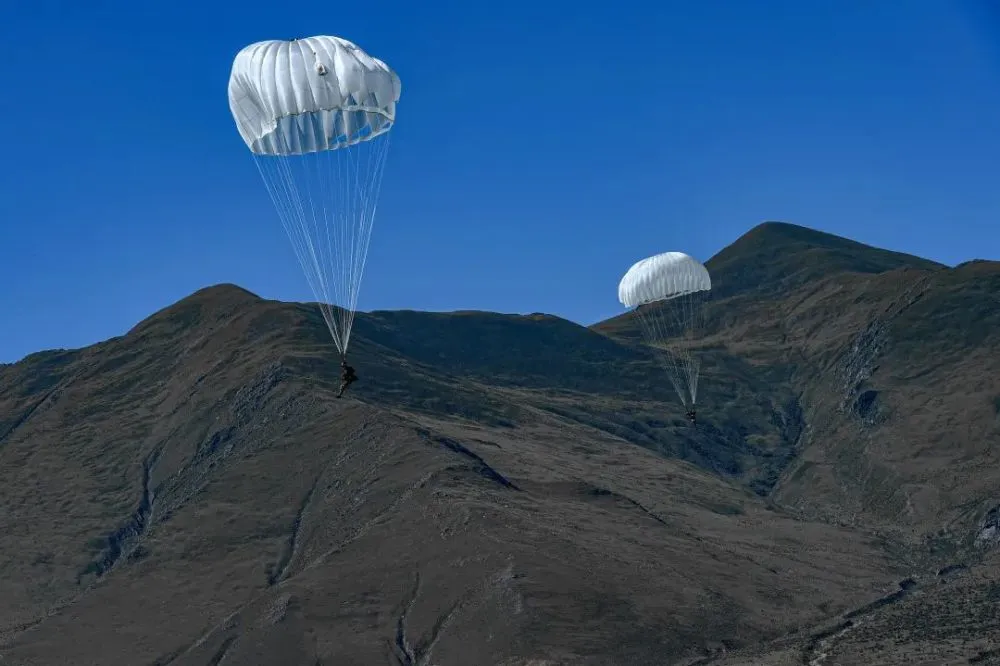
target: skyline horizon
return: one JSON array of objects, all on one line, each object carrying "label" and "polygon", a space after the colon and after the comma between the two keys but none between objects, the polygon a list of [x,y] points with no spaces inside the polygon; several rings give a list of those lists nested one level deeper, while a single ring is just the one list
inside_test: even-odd
[{"label": "skyline horizon", "polygon": [[[315,306],[319,302],[314,299],[287,299],[267,297],[241,284],[223,281],[198,287],[186,295],[151,311],[119,333],[90,343],[75,347],[56,347],[30,351],[19,358],[11,360],[0,359],[0,365],[10,365],[18,363],[35,354],[51,352],[72,352],[106,342],[111,339],[123,336],[144,321],[203,291],[224,287],[234,287],[263,300],[292,304]],[[848,237],[830,233],[800,224],[779,220],[764,220],[755,224],[705,259],[694,257],[702,263],[707,263],[757,229],[770,224],[787,225],[857,243],[867,248],[936,263],[943,269],[952,270],[969,263],[980,261],[1000,263],[1000,258],[976,257],[950,264],[884,247],[867,244]],[[477,313],[505,316],[519,316],[540,314],[557,317],[585,328],[596,326],[619,317],[629,312],[629,308],[620,305],[620,311],[590,322],[577,320],[551,312],[537,311],[501,311],[471,307],[441,310],[413,308],[377,308],[356,310],[359,315],[398,312],[410,312],[434,314],[454,314]],[[621,272],[624,276],[627,267]],[[650,256],[658,253],[653,251]]]},{"label": "skyline horizon", "polygon": [[[636,258],[674,249],[705,261],[759,222],[775,219],[949,265],[999,254],[1000,192],[993,177],[1000,165],[1000,15],[985,0],[915,0],[905,11],[858,1],[805,5],[787,0],[644,3],[637,0],[565,11],[556,5],[518,0],[498,6],[386,0],[376,13],[362,8],[277,13],[260,0],[197,6],[185,2],[155,7],[114,0],[92,6],[42,0],[12,7],[0,29],[11,51],[32,56],[0,63],[10,104],[0,107],[7,133],[0,186],[0,304],[0,359],[20,358],[37,349],[76,348],[108,338],[205,285],[233,282],[269,298],[300,302],[314,298],[228,105],[227,87],[236,53],[253,42],[292,35],[332,34],[350,40],[394,69],[403,85],[357,309],[361,310],[549,312],[574,322],[600,321],[620,311],[614,287]],[[39,34],[59,48],[38,48]]]}]

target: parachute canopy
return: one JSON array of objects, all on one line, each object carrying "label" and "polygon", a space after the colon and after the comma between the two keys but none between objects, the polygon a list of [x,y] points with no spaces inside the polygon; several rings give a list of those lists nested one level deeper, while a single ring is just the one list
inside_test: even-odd
[{"label": "parachute canopy", "polygon": [[634,264],[620,280],[618,292],[620,302],[627,307],[635,309],[647,344],[655,348],[667,371],[670,381],[683,404],[691,410],[696,406],[700,364],[690,345],[690,338],[697,332],[702,322],[700,305],[711,289],[711,278],[706,268],[687,254],[676,252],[667,252],[644,259]]},{"label": "parachute canopy", "polygon": [[350,41],[338,37],[318,36],[291,41],[262,41],[246,47],[237,54],[233,63],[228,92],[230,108],[243,139],[252,152],[259,155],[291,155],[343,148],[388,132],[394,122],[401,89],[400,79],[385,63],[369,55]]},{"label": "parachute canopy", "polygon": [[620,302],[628,308],[711,289],[711,279],[706,268],[690,256],[679,252],[666,252],[639,261],[630,268],[620,282],[618,292]]},{"label": "parachute canopy", "polygon": [[390,129],[394,126],[401,87],[399,78],[384,62],[373,57],[348,40],[328,35],[288,41],[265,41],[249,45],[235,55],[228,87],[229,106],[240,134],[252,154],[339,353],[346,355],[354,318],[389,145]]}]

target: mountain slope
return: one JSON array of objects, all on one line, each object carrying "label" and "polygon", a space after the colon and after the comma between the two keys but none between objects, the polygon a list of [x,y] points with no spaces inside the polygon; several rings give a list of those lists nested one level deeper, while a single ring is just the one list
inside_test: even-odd
[{"label": "mountain slope", "polygon": [[948,525],[965,530],[967,543],[975,538],[975,526],[999,501],[1000,478],[992,461],[1000,436],[996,405],[1000,385],[1000,263],[984,262],[933,273],[915,281],[909,273],[891,273],[880,279],[859,280],[813,307],[827,312],[852,305],[851,315],[841,318],[854,324],[848,334],[819,336],[818,332],[799,340],[800,349],[813,360],[814,374],[823,381],[801,381],[813,410],[814,428],[807,441],[808,452],[799,458],[783,498],[815,493],[815,484],[838,489],[839,500],[825,501],[841,508],[852,521],[900,523],[920,534]]},{"label": "mountain slope", "polygon": [[[768,295],[751,291],[728,298],[704,340],[704,424],[690,429],[649,350],[617,336],[629,318],[592,331],[556,317],[378,312],[358,317],[351,357],[361,379],[342,401],[335,398],[338,360],[315,307],[266,301],[231,285],[205,289],[142,322],[126,335],[83,350],[38,353],[0,372],[0,663],[297,664],[718,664],[849,663],[866,653],[870,663],[918,663],[914,657],[967,659],[1000,648],[985,618],[972,633],[948,623],[963,596],[936,582],[939,568],[968,572],[968,596],[987,619],[1000,525],[997,466],[992,459],[1000,428],[999,265],[975,261],[953,269],[902,266],[881,272],[832,271]],[[939,617],[949,653],[915,630],[929,617]],[[886,639],[901,622],[912,630],[906,655]],[[843,631],[847,617],[871,629]]]},{"label": "mountain slope", "polygon": [[[813,243],[805,254],[786,253],[789,263],[774,280],[783,290],[739,292],[707,304],[707,334],[696,343],[708,360],[726,355],[741,359],[758,377],[766,397],[780,384],[796,397],[801,435],[777,489],[766,488],[773,498],[832,520],[887,526],[902,524],[910,536],[934,531],[957,519],[952,507],[965,506],[962,526],[972,535],[978,520],[1000,502],[989,494],[1000,482],[992,470],[992,449],[1000,437],[996,403],[1000,385],[1000,262],[974,261],[952,268],[928,268],[917,260],[869,248],[841,262],[817,262],[814,251],[826,252],[822,247],[849,248],[852,242],[785,225],[768,224],[756,228],[709,262],[728,254],[719,284],[723,290],[733,275],[753,270],[759,259],[757,240],[769,235],[776,246],[785,237]],[[629,314],[591,327],[614,338],[635,339],[639,330]],[[700,399],[713,411],[717,393],[733,386],[724,372],[703,378]],[[799,283],[801,274],[821,270],[822,276]],[[943,502],[940,493],[954,486],[951,498]],[[750,247],[744,256],[729,250]]]},{"label": "mountain slope", "polygon": [[[887,559],[852,533],[783,516],[737,487],[597,429],[558,417],[505,389],[433,371],[419,361],[375,354],[381,343],[359,337],[359,402],[332,398],[335,363],[311,342],[323,331],[310,308],[263,301],[234,288],[207,289],[140,324],[128,335],[68,356],[38,357],[2,371],[4,414],[23,415],[4,438],[0,454],[3,571],[3,601],[4,657],[14,663],[209,663],[225,652],[227,663],[241,663],[254,655],[296,655],[291,663],[417,663],[432,653],[436,663],[525,663],[525,659],[647,663],[708,650],[715,634],[744,642],[810,616],[821,617],[815,599],[842,606],[871,594],[892,569]],[[510,410],[518,422],[492,429],[429,403],[392,403],[393,387],[407,370],[415,387],[434,381],[458,394],[489,392],[497,410]],[[44,361],[58,382],[11,383]],[[575,333],[600,347],[609,341],[578,326]],[[389,315],[377,315],[365,327],[376,331]],[[544,356],[545,344],[521,351]],[[503,325],[490,315],[482,326]],[[805,573],[789,582],[785,571]]]}]

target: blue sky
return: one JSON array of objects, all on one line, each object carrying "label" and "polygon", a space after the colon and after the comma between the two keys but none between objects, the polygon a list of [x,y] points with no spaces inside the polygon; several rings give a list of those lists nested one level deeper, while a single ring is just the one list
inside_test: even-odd
[{"label": "blue sky", "polygon": [[433,0],[368,3],[167,2],[13,2],[0,26],[6,56],[0,61],[5,157],[0,168],[0,361],[12,361],[39,349],[81,346],[123,333],[147,315],[207,285],[231,281],[271,299],[309,300],[310,293],[247,150],[235,130],[225,96],[234,53],[251,41],[329,34],[345,36],[394,67],[403,81],[403,93],[360,303],[361,309],[548,311],[586,324],[617,313],[616,281],[635,259],[672,248],[706,259],[762,219],[789,221],[949,263],[1000,256],[1000,18],[984,0],[910,0],[904,3],[857,0],[729,0],[589,3],[530,0],[484,3]]}]

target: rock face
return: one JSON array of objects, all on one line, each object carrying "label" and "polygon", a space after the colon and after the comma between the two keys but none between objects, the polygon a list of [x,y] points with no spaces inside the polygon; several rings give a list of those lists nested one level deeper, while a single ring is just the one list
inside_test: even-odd
[{"label": "rock face", "polygon": [[960,663],[1000,649],[991,627],[1000,538],[1000,465],[1000,264],[977,260],[952,269],[791,225],[769,223],[756,228],[708,262],[716,286],[698,349],[703,365],[698,428],[692,427],[628,315],[587,328],[542,314],[378,312],[358,316],[351,359],[361,379],[338,401],[338,359],[315,307],[266,301],[232,285],[207,288],[147,319],[125,335],[83,350],[42,352],[0,369],[0,663],[146,664],[642,664],[915,663]]},{"label": "rock face", "polygon": [[997,505],[988,511],[984,517],[975,538],[976,545],[981,548],[995,548],[1000,542],[1000,505]]}]

